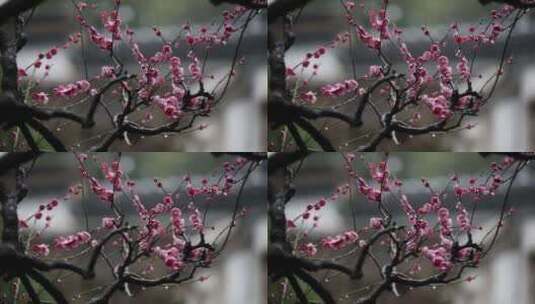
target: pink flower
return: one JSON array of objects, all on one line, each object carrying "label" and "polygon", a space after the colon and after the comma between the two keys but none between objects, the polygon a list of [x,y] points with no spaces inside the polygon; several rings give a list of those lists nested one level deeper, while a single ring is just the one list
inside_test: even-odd
[{"label": "pink flower", "polygon": [[61,85],[57,87],[53,90],[55,94],[55,95],[63,97],[72,97],[76,95],[77,94],[76,87],[75,85],[69,84],[67,85]]},{"label": "pink flower", "polygon": [[450,255],[444,247],[439,247],[435,249],[431,249],[427,247],[423,247],[422,249],[422,253],[430,260],[435,267],[442,271],[449,271],[453,265],[450,261]]},{"label": "pink flower", "polygon": [[108,229],[114,229],[116,225],[115,220],[114,218],[109,217],[105,217],[103,218],[102,219],[102,227]]},{"label": "pink flower", "polygon": [[163,204],[166,206],[172,206],[173,204],[173,200],[171,196],[165,196],[163,199]]},{"label": "pink flower", "polygon": [[289,68],[287,68],[286,71],[286,77],[296,76],[296,74],[294,70],[295,69]]},{"label": "pink flower", "polygon": [[193,214],[190,215],[189,219],[193,227],[193,229],[199,232],[203,232],[204,228],[204,227],[201,214],[199,210],[197,209],[195,209],[193,213]]},{"label": "pink flower", "polygon": [[386,184],[386,181],[388,181],[389,171],[388,171],[386,162],[382,161],[384,162],[376,163],[370,163],[369,168],[372,178],[380,184]]},{"label": "pink flower", "polygon": [[178,99],[177,96],[172,95],[167,97],[163,98],[159,96],[154,96],[153,99],[160,107],[166,116],[172,119],[179,119],[183,114],[182,109],[182,105],[181,100]]},{"label": "pink flower", "polygon": [[377,230],[378,230],[382,229],[384,224],[384,220],[381,218],[376,217],[372,217],[371,219],[370,217],[370,222],[369,226],[374,229]]},{"label": "pink flower", "polygon": [[344,5],[347,9],[351,11],[352,10],[354,9],[356,5],[354,1],[348,0],[349,1],[344,1]]},{"label": "pink flower", "polygon": [[152,66],[148,64],[142,64],[141,67],[141,72],[142,74],[139,82],[141,86],[147,85],[148,86],[156,86],[160,84],[163,84],[165,81],[160,71],[157,67]]},{"label": "pink flower", "polygon": [[189,64],[189,70],[191,74],[193,79],[198,81],[202,79],[202,71],[197,62],[196,62]]},{"label": "pink flower", "polygon": [[316,245],[315,245],[312,243],[306,243],[308,244],[304,244],[300,247],[300,251],[305,255],[310,257],[316,255],[318,251]]},{"label": "pink flower", "polygon": [[154,250],[157,255],[162,259],[167,267],[175,271],[180,271],[184,266],[183,257],[182,255],[183,249],[176,246],[174,246],[167,249],[161,249],[160,247],[156,247]]},{"label": "pink flower", "polygon": [[18,77],[20,78],[25,77],[29,76],[28,75],[24,69],[18,69]]},{"label": "pink flower", "polygon": [[471,73],[469,63],[466,57],[462,56],[460,59],[460,61],[457,65],[457,69],[462,79],[466,81],[470,79],[471,75]]},{"label": "pink flower", "polygon": [[437,60],[437,65],[438,63],[437,70],[439,71],[441,78],[442,83],[444,84],[448,84],[452,82],[453,78],[452,69],[449,65],[449,61],[447,57],[445,56],[440,56]]},{"label": "pink flower", "polygon": [[46,244],[36,244],[31,247],[33,252],[41,256],[48,256],[50,252],[49,246]]},{"label": "pink flower", "polygon": [[369,73],[368,73],[370,77],[378,78],[383,76],[383,70],[381,66],[375,65],[371,65],[369,69]]},{"label": "pink flower", "polygon": [[102,163],[101,165],[101,169],[106,179],[113,184],[113,187],[114,191],[119,191],[122,189],[122,185],[121,178],[123,173],[120,169],[120,165],[118,161],[113,161],[110,167],[107,163]]},{"label": "pink flower", "polygon": [[170,61],[170,65],[172,77],[172,80],[175,85],[178,85],[184,82],[184,70],[181,64],[181,62],[180,58],[176,57],[171,57]]},{"label": "pink flower", "polygon": [[340,97],[348,94],[349,93],[354,92],[358,89],[359,85],[357,81],[353,79],[351,79],[343,82],[344,83],[339,83],[327,85],[322,87],[321,90],[322,94],[326,96],[333,97]]},{"label": "pink flower", "polygon": [[457,183],[454,187],[454,191],[457,197],[459,198],[463,196],[464,194],[468,192],[467,190],[462,187],[458,184]]},{"label": "pink flower", "polygon": [[107,12],[105,11],[101,13],[101,15],[102,23],[108,32],[112,33],[114,40],[120,40],[121,38],[120,27],[122,21],[121,20],[117,11]]},{"label": "pink flower", "polygon": [[295,228],[297,227],[294,221],[292,220],[287,220],[287,227],[288,229]]},{"label": "pink flower", "polygon": [[381,39],[388,39],[390,36],[388,32],[388,27],[389,21],[387,17],[387,13],[386,10],[382,9],[378,12],[374,10],[370,10],[369,13],[370,25],[381,34]]},{"label": "pink flower", "polygon": [[173,226],[174,230],[174,234],[177,236],[181,235],[184,231],[185,223],[185,221],[182,216],[182,211],[178,208],[175,208],[171,209],[171,222]]},{"label": "pink flower", "polygon": [[336,237],[328,237],[322,240],[321,243],[323,247],[335,250],[338,250],[343,248],[350,244],[356,243],[358,241],[359,237],[359,236],[356,232],[351,230],[344,233],[340,235],[334,236]]},{"label": "pink flower", "polygon": [[443,95],[439,95],[435,97],[430,97],[427,95],[423,95],[421,98],[430,108],[433,114],[437,117],[441,119],[446,119],[450,117],[451,117],[452,113],[450,109],[450,103],[447,98]]},{"label": "pink flower", "polygon": [[115,76],[115,69],[113,67],[109,66],[103,66],[101,69],[101,77],[106,78],[114,78]]},{"label": "pink flower", "polygon": [[381,47],[381,40],[378,38],[374,37],[367,32],[362,26],[358,25],[357,28],[357,33],[361,41],[369,47],[369,48],[379,50]]},{"label": "pink flower", "polygon": [[91,87],[91,84],[86,80],[80,80],[73,84],[61,85],[60,85],[53,90],[55,95],[57,96],[64,97],[74,97],[78,96],[78,95],[89,91]]},{"label": "pink flower", "polygon": [[33,93],[32,95],[32,99],[38,103],[42,105],[44,105],[48,103],[49,102],[49,98],[47,93],[43,92],[38,92],[40,93]]},{"label": "pink flower", "polygon": [[462,205],[459,201],[456,207],[457,211],[457,215],[456,219],[460,230],[465,232],[469,232],[471,229],[470,219],[469,215],[467,211]]},{"label": "pink flower", "polygon": [[86,244],[90,242],[91,238],[91,234],[85,231],[82,231],[72,235],[64,237],[59,237],[55,239],[54,243],[56,248],[61,249],[70,250],[75,249],[84,244]]},{"label": "pink flower", "polygon": [[307,103],[310,104],[315,104],[317,100],[317,98],[316,93],[315,93],[311,91],[301,94],[301,99]]},{"label": "pink flower", "polygon": [[113,43],[111,39],[105,37],[100,33],[93,27],[90,27],[89,30],[90,38],[93,43],[101,49],[107,51],[111,51],[113,47]]},{"label": "pink flower", "polygon": [[449,210],[443,207],[438,210],[438,213],[439,221],[441,228],[440,226],[440,231],[442,235],[447,236],[451,235],[452,231],[452,219],[451,221]]},{"label": "pink flower", "polygon": [[89,179],[91,186],[92,191],[103,201],[106,202],[111,202],[113,201],[114,193],[112,190],[107,189],[100,184],[96,179],[92,177],[92,178]]},{"label": "pink flower", "polygon": [[138,44],[137,43],[133,43],[131,49],[134,56],[138,62],[139,63],[147,62],[146,61],[147,59],[140,49]]}]

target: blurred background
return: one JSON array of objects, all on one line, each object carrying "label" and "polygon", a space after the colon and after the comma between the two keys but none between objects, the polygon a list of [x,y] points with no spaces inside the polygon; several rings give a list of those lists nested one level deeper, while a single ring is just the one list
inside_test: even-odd
[{"label": "blurred background", "polygon": [[[224,99],[210,117],[199,119],[195,126],[206,124],[207,128],[201,131],[195,130],[178,135],[169,134],[140,140],[131,137],[131,141],[138,144],[131,147],[120,141],[111,148],[115,151],[239,151],[265,151],[266,117],[264,101],[267,89],[265,42],[266,44],[265,15],[256,16],[245,35],[240,54],[245,58],[245,64],[237,67],[237,75],[232,82]],[[135,31],[141,50],[146,54],[153,54],[162,48],[162,42],[156,38],[152,29],[156,25],[167,38],[174,37],[188,21],[195,30],[200,26],[216,26],[221,24],[223,10],[233,8],[229,5],[213,6],[209,0],[191,1],[179,0],[175,1],[163,0],[131,0],[122,2],[121,13],[124,23]],[[29,44],[19,53],[19,66],[26,67],[36,59],[38,53],[47,51],[54,46],[62,46],[67,40],[69,35],[80,31],[80,25],[74,21],[73,1],[54,1],[46,1],[38,7],[27,30]],[[86,78],[86,69],[90,77],[100,74],[100,68],[112,62],[98,49],[86,43],[85,53],[80,46],[61,51],[52,61],[53,65],[50,75],[41,85],[49,91],[59,84],[69,83]],[[101,134],[110,128],[110,121],[102,109],[98,114],[98,123],[96,130],[81,130],[76,126],[57,124],[52,126],[68,144],[83,149],[96,145]],[[207,73],[216,76],[215,80],[206,79],[206,89],[211,90],[218,81],[229,72],[237,44],[237,35],[229,44],[209,53],[206,68]],[[129,49],[119,49],[118,53],[128,70],[134,73],[138,72]],[[100,1],[84,1],[91,4],[96,3],[99,8],[111,8],[112,0]],[[101,24],[99,15],[88,9],[87,17],[94,21],[97,26]],[[164,119],[159,113],[159,108],[154,115],[156,121]],[[181,50],[179,56],[183,58],[187,55],[187,51]],[[204,57],[204,51],[199,51],[199,56]]]},{"label": "blurred background", "polygon": [[[431,286],[413,290],[397,289],[403,296],[399,298],[388,292],[384,293],[378,302],[382,304],[497,304],[510,303],[531,304],[535,303],[535,209],[534,201],[535,193],[535,171],[533,165],[529,165],[518,177],[513,187],[509,206],[516,210],[513,216],[508,220],[496,245],[477,270],[466,272],[466,276],[471,275],[477,278],[470,282],[464,281],[447,286]],[[488,174],[490,162],[502,160],[494,157],[483,158],[478,153],[409,153],[395,152],[389,154],[388,161],[392,174],[403,182],[403,188],[409,200],[417,206],[429,200],[429,191],[422,186],[421,177],[427,178],[434,190],[442,191],[453,174],[457,174],[465,184],[469,176],[484,179]],[[342,155],[338,153],[320,153],[312,155],[305,160],[295,180],[296,195],[287,205],[288,220],[294,218],[305,210],[307,205],[331,195],[338,186],[348,182]],[[377,207],[370,203],[359,194],[355,194],[349,199],[345,197],[331,203],[319,213],[320,217],[317,228],[309,230],[299,228],[291,233],[291,241],[298,235],[296,231],[308,231],[308,241],[316,243],[325,237],[339,234],[351,229],[355,223],[359,228],[368,225],[369,217],[378,216]],[[327,272],[320,272],[316,274],[339,302],[344,304],[354,303],[355,299],[366,294],[365,286],[380,280],[376,266],[369,261],[368,265],[364,268],[365,282],[348,280],[345,276]],[[496,223],[504,196],[505,187],[493,197],[480,202],[474,221],[481,230],[475,230],[474,240],[478,240],[490,230]],[[281,284],[270,284],[270,303],[294,303],[290,300],[281,302]],[[356,156],[362,156],[366,162],[376,162],[386,159],[383,153],[363,153]],[[357,173],[368,179],[368,170],[364,162],[355,159]],[[393,220],[403,225],[407,218],[392,204]],[[378,260],[389,258],[384,254],[384,247],[376,247],[373,252]],[[326,252],[318,245],[319,253],[315,258],[333,258],[333,251]],[[429,275],[432,270],[428,262],[423,262],[421,277]],[[354,257],[336,260],[354,266]],[[451,195],[443,202],[453,208],[455,200]],[[336,256],[343,256],[349,249],[336,252]],[[472,204],[468,199],[465,203],[468,209]],[[296,221],[297,227],[302,227],[300,221]],[[390,199],[386,198],[386,207]]]},{"label": "blurred background", "polygon": [[[128,297],[122,292],[117,292],[111,303],[118,304],[127,303],[212,304],[262,304],[266,302],[265,259],[265,252],[267,248],[267,228],[265,200],[266,194],[266,167],[260,166],[250,177],[244,189],[240,205],[248,210],[247,215],[239,220],[225,249],[209,269],[202,269],[197,273],[196,278],[203,276],[209,278],[203,282],[195,281],[180,285],[169,285],[143,290],[133,289],[135,297]],[[158,179],[168,191],[174,191],[187,173],[191,175],[193,183],[199,185],[201,178],[207,178],[212,182],[220,178],[224,162],[234,160],[235,157],[222,156],[217,158],[208,153],[123,153],[121,160],[125,175],[136,182],[141,199],[149,208],[162,200],[162,191],[155,186],[154,179]],[[28,184],[30,191],[28,196],[19,206],[19,217],[25,218],[34,213],[41,203],[64,197],[69,187],[81,181],[77,162],[73,153],[55,153],[44,155],[38,159],[29,177]],[[44,241],[50,244],[58,235],[68,235],[86,229],[86,213],[89,227],[101,227],[102,216],[110,216],[110,209],[87,190],[87,194],[83,194],[75,199],[65,201],[61,200],[58,208],[54,210],[51,228],[43,234]],[[57,272],[50,276],[59,287],[72,299],[72,303],[87,303],[91,296],[98,292],[100,286],[110,283],[109,270],[101,259],[96,270],[97,276],[95,280],[82,281],[75,276]],[[207,230],[207,242],[211,242],[221,230],[230,223],[238,189],[234,188],[227,198],[219,198],[217,202],[210,205],[206,223],[216,228]],[[154,275],[167,273],[160,259],[156,257],[149,262],[156,268]],[[116,159],[118,155],[110,153],[98,153],[97,158],[102,161]],[[125,208],[126,216],[131,221],[138,217],[134,208]],[[87,255],[71,260],[84,266],[87,262]],[[89,165],[88,170],[100,178],[99,167]],[[150,264],[143,261],[142,269]],[[108,255],[113,257],[112,250],[108,250]]]},{"label": "blurred background", "polygon": [[[400,136],[401,146],[385,142],[377,150],[452,151],[532,151],[535,147],[535,133],[533,129],[535,118],[535,66],[532,60],[532,51],[535,40],[535,26],[533,14],[528,13],[517,26],[510,47],[513,64],[506,66],[505,75],[500,81],[495,94],[489,105],[485,107],[479,117],[464,121],[476,125],[473,129],[454,132],[447,134],[432,134],[411,138]],[[483,6],[476,0],[460,0],[438,1],[408,0],[404,1],[390,1],[389,6],[392,21],[404,30],[404,36],[411,51],[415,54],[420,54],[430,46],[429,39],[422,34],[421,26],[427,26],[436,40],[440,40],[447,29],[453,22],[460,22],[460,26],[465,32],[469,25],[488,24],[491,10],[499,6],[493,5]],[[343,8],[338,1],[312,1],[301,13],[295,29],[297,41],[287,55],[287,65],[292,66],[302,61],[306,53],[316,50],[319,46],[328,44],[341,32],[349,30],[343,18]],[[315,123],[332,139],[337,148],[344,150],[352,150],[369,141],[367,134],[379,127],[375,116],[371,111],[363,115],[368,127],[353,129],[343,123],[321,120]],[[320,61],[319,74],[312,79],[310,89],[318,91],[321,86],[352,78],[352,63],[349,49],[344,47],[328,52]],[[496,71],[505,41],[501,39],[494,45],[482,49],[473,69],[475,78],[481,74],[481,80],[474,79],[474,88],[481,87]],[[367,72],[370,65],[380,64],[379,60],[367,49],[357,42],[357,73],[361,75]],[[406,65],[400,64],[399,51],[387,46],[385,51],[396,55],[392,58],[395,69],[402,73],[406,71]],[[382,1],[366,0],[357,3],[364,3],[369,7],[379,8]],[[270,145],[277,146],[279,132],[271,132]],[[333,107],[333,102],[319,98],[317,106]],[[341,111],[354,112],[352,106],[344,106]],[[422,121],[430,120],[431,116],[424,114]],[[361,20],[367,20],[368,16],[360,15]],[[310,70],[305,77],[312,75]],[[448,52],[453,54],[451,47]]]}]

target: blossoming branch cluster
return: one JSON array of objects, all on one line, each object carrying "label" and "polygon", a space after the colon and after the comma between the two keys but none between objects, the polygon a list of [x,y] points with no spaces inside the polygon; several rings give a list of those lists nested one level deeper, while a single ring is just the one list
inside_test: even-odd
[{"label": "blossoming branch cluster", "polygon": [[[322,259],[322,257],[345,256],[356,248],[364,249],[376,233],[386,232],[394,228],[399,230],[394,235],[402,255],[413,258],[405,262],[411,265],[411,274],[415,275],[422,270],[425,263],[421,258],[425,258],[440,273],[446,273],[458,266],[466,264],[477,265],[484,249],[486,239],[476,240],[471,232],[484,228],[474,222],[474,216],[478,205],[486,203],[510,179],[517,161],[507,157],[499,163],[492,163],[487,176],[463,178],[453,175],[445,187],[437,188],[424,178],[421,179],[421,187],[428,196],[427,201],[414,201],[405,192],[403,181],[393,176],[386,161],[368,164],[368,172],[358,172],[354,169],[355,159],[364,161],[363,157],[357,157],[352,154],[345,154],[346,163],[345,167],[350,182],[339,187],[327,198],[322,198],[307,205],[304,211],[287,222],[287,229],[297,237],[297,250],[304,256]],[[311,240],[311,231],[321,227],[322,212],[323,208],[338,208],[343,201],[349,204],[371,204],[377,206],[378,215],[368,217],[367,225],[357,230],[351,229],[335,235],[322,237],[319,241]],[[405,218],[401,221],[392,219],[392,212],[395,208],[402,210]],[[393,239],[385,239],[380,245],[386,248],[394,246]],[[485,227],[492,230],[497,227]],[[500,221],[497,226],[504,225]]]},{"label": "blossoming branch cluster", "polygon": [[[210,57],[205,55],[242,39],[249,24],[258,14],[258,10],[238,5],[226,10],[210,25],[194,25],[189,22],[182,23],[177,33],[169,33],[158,27],[153,27],[153,40],[160,45],[158,51],[151,53],[145,50],[135,30],[124,21],[121,6],[125,4],[120,0],[110,0],[102,3],[75,2],[75,21],[80,24],[81,31],[70,35],[67,42],[39,53],[30,65],[18,68],[18,80],[30,98],[26,103],[40,113],[45,113],[47,119],[62,119],[69,123],[78,123],[84,128],[93,128],[97,111],[101,107],[107,111],[112,129],[105,134],[110,136],[102,146],[96,146],[95,150],[107,150],[114,140],[129,133],[151,136],[167,133],[181,132],[193,128],[197,118],[209,116],[222,98],[226,89],[237,74],[237,67],[246,61],[239,55],[229,66],[227,74],[215,77],[206,65]],[[50,90],[44,87],[44,82],[54,71],[55,59],[60,53],[77,52],[79,48],[90,48],[99,54],[102,64],[99,68],[100,73],[87,78],[60,84]],[[93,24],[89,15],[100,15],[100,24]],[[135,63],[134,68],[125,68],[126,63]],[[240,54],[238,42],[235,53]],[[80,115],[87,108],[91,109],[87,113]],[[215,85],[207,87],[208,80]],[[207,127],[202,124],[199,129]],[[112,108],[119,110],[110,112]]]},{"label": "blossoming branch cluster", "polygon": [[[479,24],[467,27],[455,22],[451,24],[446,32],[433,31],[426,26],[421,27],[423,38],[421,45],[412,46],[407,40],[402,29],[397,26],[390,16],[388,0],[373,2],[347,0],[342,2],[345,20],[350,30],[337,34],[333,41],[317,47],[295,63],[289,63],[285,73],[287,84],[292,86],[289,103],[305,108],[300,111],[304,117],[313,119],[324,118],[341,120],[353,127],[363,125],[363,114],[368,107],[371,113],[367,117],[376,117],[383,130],[376,131],[380,138],[374,138],[369,145],[364,145],[360,151],[372,151],[387,137],[397,140],[393,132],[420,135],[436,132],[445,132],[460,128],[473,128],[474,124],[463,124],[467,116],[477,116],[481,109],[489,100],[499,79],[504,73],[505,64],[512,64],[512,57],[507,57],[506,50],[501,51],[502,56],[497,58],[498,66],[495,73],[489,76],[478,74],[476,61],[482,48],[495,48],[498,40],[508,39],[524,11],[509,5],[504,5],[492,11],[489,17],[481,20]],[[322,59],[329,53],[346,54],[349,47],[350,53],[358,57],[359,52],[370,53],[372,62],[352,59],[355,77],[321,85],[318,89],[310,82],[322,72]],[[348,115],[338,109],[353,104],[358,108],[354,115]],[[330,140],[329,135],[325,135],[326,139],[320,141]],[[314,133],[314,138],[322,138]],[[423,47],[424,51],[415,51]]]},{"label": "blossoming branch cluster", "polygon": [[[252,164],[244,158],[225,163],[220,173],[212,178],[203,178],[199,181],[194,181],[189,175],[185,176],[175,190],[169,191],[162,180],[154,179],[154,186],[162,195],[160,202],[149,202],[144,199],[135,181],[131,180],[123,170],[118,160],[110,162],[98,160],[96,156],[80,154],[78,158],[81,177],[86,180],[93,195],[103,204],[109,207],[109,214],[101,217],[101,226],[67,235],[56,236],[49,244],[46,233],[57,221],[55,211],[61,204],[73,204],[81,198],[84,187],[81,183],[70,187],[68,192],[62,199],[54,199],[39,206],[37,210],[27,218],[20,220],[19,227],[25,231],[45,220],[44,228],[35,231],[29,241],[32,255],[44,257],[51,255],[55,257],[71,255],[75,252],[82,254],[88,254],[100,246],[121,251],[128,249],[124,254],[130,255],[135,253],[140,256],[159,257],[170,273],[180,272],[192,267],[208,267],[217,256],[222,246],[219,238],[208,240],[204,229],[219,230],[224,234],[228,227],[216,227],[206,220],[206,210],[210,205],[217,204],[233,193],[235,188],[243,182],[246,169]],[[100,162],[100,174],[104,177],[103,181],[89,171],[90,161]],[[150,262],[145,268],[144,275],[155,275],[156,266]],[[235,226],[239,218],[245,216],[247,210],[241,209],[229,225]],[[135,211],[135,215],[125,214],[129,204]],[[120,236],[109,243],[110,234]]]}]

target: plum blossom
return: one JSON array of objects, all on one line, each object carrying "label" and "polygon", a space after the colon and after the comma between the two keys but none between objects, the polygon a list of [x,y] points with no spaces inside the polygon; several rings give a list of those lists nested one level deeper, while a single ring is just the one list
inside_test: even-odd
[{"label": "plum blossom", "polygon": [[189,70],[191,75],[193,79],[198,81],[202,80],[202,71],[199,65],[199,61],[195,57],[194,62],[192,62],[189,66]]},{"label": "plum blossom", "polygon": [[442,247],[438,247],[434,249],[429,248],[426,246],[422,248],[422,252],[426,258],[430,260],[435,267],[441,271],[449,271],[453,265],[450,260],[451,255],[446,248]]},{"label": "plum blossom", "polygon": [[121,178],[123,173],[120,169],[120,163],[117,161],[113,161],[110,167],[107,163],[102,163],[101,165],[101,169],[104,174],[106,179],[111,183],[113,184],[114,191],[120,191],[122,188],[122,183]]},{"label": "plum blossom", "polygon": [[122,22],[120,18],[119,13],[119,12],[115,10],[110,12],[105,11],[101,12],[101,19],[104,26],[106,30],[112,34],[114,40],[120,40],[121,38],[121,34],[120,27]]},{"label": "plum blossom", "polygon": [[459,202],[456,207],[457,211],[457,215],[456,219],[460,230],[465,232],[469,232],[471,229],[470,219],[469,215],[467,211],[460,202]]},{"label": "plum blossom", "polygon": [[39,92],[37,93],[33,93],[32,95],[32,99],[39,104],[44,105],[46,105],[49,101],[49,97],[47,93],[43,92]]},{"label": "plum blossom", "polygon": [[461,78],[462,79],[466,81],[470,79],[471,75],[470,66],[467,58],[463,56],[460,59],[459,63],[457,65],[457,69]]},{"label": "plum blossom", "polygon": [[304,255],[309,256],[309,257],[314,256],[317,254],[318,250],[315,244],[311,243],[306,243],[308,244],[302,244],[304,245],[300,246],[300,250]]},{"label": "plum blossom", "polygon": [[347,80],[342,83],[337,83],[324,86],[321,89],[322,94],[329,97],[338,97],[346,95],[352,92],[354,92],[358,89],[359,85],[357,81],[353,79],[349,79],[351,80]]},{"label": "plum blossom", "polygon": [[362,42],[368,46],[369,48],[379,50],[381,47],[381,41],[378,37],[373,37],[365,28],[358,24],[357,28],[357,32],[358,36]]},{"label": "plum blossom", "polygon": [[170,62],[171,71],[173,84],[178,85],[184,82],[184,71],[180,58],[176,57],[171,57]]},{"label": "plum blossom", "polygon": [[114,78],[115,76],[115,71],[114,67],[110,66],[103,66],[101,69],[101,74],[100,76],[104,78]]},{"label": "plum blossom", "polygon": [[309,91],[307,92],[300,95],[300,96],[302,100],[309,104],[315,104],[317,100],[317,96],[315,92]]},{"label": "plum blossom", "polygon": [[449,59],[445,56],[440,56],[437,60],[437,69],[441,75],[441,79],[442,83],[446,84],[451,83],[453,79],[453,75],[451,66],[449,64]]},{"label": "plum blossom", "polygon": [[68,250],[72,250],[77,248],[82,245],[89,243],[91,240],[91,234],[86,231],[82,231],[75,234],[67,236],[62,236],[55,239],[54,244],[55,248],[59,249]]},{"label": "plum blossom", "polygon": [[171,211],[171,222],[173,226],[175,236],[176,235],[177,236],[181,235],[184,231],[185,225],[185,221],[183,218],[182,211],[178,208],[172,208]]},{"label": "plum blossom", "polygon": [[342,249],[351,244],[353,244],[357,242],[359,238],[359,236],[356,232],[351,230],[337,236],[324,238],[321,242],[322,246],[329,249],[336,250]]},{"label": "plum blossom", "polygon": [[369,69],[369,73],[368,74],[370,77],[377,78],[383,77],[383,70],[381,66],[375,65],[371,65]]},{"label": "plum blossom", "polygon": [[381,218],[375,217],[371,217],[370,220],[369,226],[374,229],[377,230],[379,230],[383,228],[384,226],[384,220]]},{"label": "plum blossom", "polygon": [[88,92],[91,88],[91,84],[86,80],[80,80],[75,83],[64,85],[60,85],[53,90],[55,95],[57,96],[66,98],[75,97],[83,93],[84,93]]},{"label": "plum blossom", "polygon": [[388,21],[387,11],[383,9],[379,10],[381,11],[370,10],[369,13],[370,25],[381,34],[381,40],[388,39],[390,36],[388,32],[389,19]]},{"label": "plum blossom", "polygon": [[360,177],[359,176],[357,180],[358,184],[358,189],[361,194],[365,196],[370,200],[372,201],[379,202],[381,198],[381,193],[382,193],[380,189],[378,189],[370,187],[364,179]]},{"label": "plum blossom", "polygon": [[204,228],[204,225],[202,221],[202,216],[199,210],[198,209],[194,209],[193,213],[190,215],[189,219],[193,227],[193,229],[199,232],[203,232]]},{"label": "plum blossom", "polygon": [[110,230],[115,228],[116,227],[116,223],[114,218],[110,217],[103,217],[102,220],[102,227],[106,229],[110,229]]},{"label": "plum blossom", "polygon": [[167,267],[175,271],[181,270],[185,264],[184,263],[182,253],[183,249],[174,246],[167,249],[163,249],[157,246],[154,250],[157,255],[162,259]]},{"label": "plum blossom", "polygon": [[161,109],[166,116],[172,119],[178,119],[183,116],[182,107],[182,102],[176,95],[172,95],[167,97],[154,96],[153,101],[160,106]]},{"label": "plum blossom", "polygon": [[438,214],[441,234],[445,236],[448,236],[452,234],[452,219],[451,219],[449,210],[443,207],[438,210]]},{"label": "plum blossom", "polygon": [[34,253],[41,256],[48,256],[50,252],[50,249],[48,245],[46,244],[34,244],[31,248]]},{"label": "plum blossom", "polygon": [[113,201],[114,193],[113,191],[104,187],[93,177],[92,176],[89,180],[91,187],[92,190],[99,198],[100,199],[105,202],[111,202]]},{"label": "plum blossom", "polygon": [[88,30],[89,30],[90,38],[93,43],[98,46],[101,50],[110,51],[112,50],[113,46],[113,41],[109,38],[107,38],[103,35],[97,31],[95,27],[91,26]]},{"label": "plum blossom", "polygon": [[449,118],[453,114],[450,108],[450,103],[447,98],[443,95],[439,95],[435,97],[431,97],[427,95],[422,95],[421,99],[422,99],[424,103],[428,105],[434,115],[438,118],[443,120]]}]

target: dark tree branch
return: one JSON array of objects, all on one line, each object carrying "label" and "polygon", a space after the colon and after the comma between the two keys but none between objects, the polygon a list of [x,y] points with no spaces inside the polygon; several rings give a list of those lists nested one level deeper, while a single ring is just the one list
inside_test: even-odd
[{"label": "dark tree branch", "polygon": [[215,5],[219,5],[223,3],[225,3],[244,6],[251,9],[265,9],[267,6],[266,1],[268,0],[210,0],[211,3]]},{"label": "dark tree branch", "polygon": [[219,157],[225,155],[236,156],[244,158],[250,161],[256,162],[260,162],[266,160],[267,158],[267,154],[263,152],[212,152],[213,157]]},{"label": "dark tree branch", "polygon": [[307,4],[313,0],[275,0],[268,8],[268,20],[270,24],[274,22],[281,17],[285,16],[293,11],[305,6]]},{"label": "dark tree branch", "polygon": [[384,236],[393,232],[399,230],[403,229],[403,227],[392,227],[387,229],[382,230],[373,235],[370,239],[361,250],[360,254],[358,258],[352,274],[352,278],[357,279],[361,279],[363,276],[363,269],[364,263],[367,257],[372,246]]},{"label": "dark tree branch", "polygon": [[35,159],[41,155],[41,153],[31,152],[18,152],[16,153],[7,153],[1,156],[0,157],[0,176],[4,175],[10,170],[18,167],[22,165]]},{"label": "dark tree branch", "polygon": [[324,304],[335,304],[336,302],[330,292],[316,279],[309,274],[302,270],[298,269],[295,271],[295,275],[306,283],[322,300]]},{"label": "dark tree branch", "polygon": [[289,282],[295,292],[298,299],[301,304],[308,304],[308,300],[301,287],[299,284],[299,283],[293,275],[288,275],[290,276],[287,276]]},{"label": "dark tree branch", "polygon": [[41,285],[46,292],[59,304],[68,304],[68,302],[62,292],[53,285],[52,282],[43,275],[37,271],[32,269],[28,270],[27,275]]},{"label": "dark tree branch", "polygon": [[485,158],[493,155],[502,156],[506,156],[511,157],[517,160],[527,161],[534,160],[535,158],[535,153],[531,152],[523,152],[525,153],[519,152],[480,152],[479,154],[483,157]]},{"label": "dark tree branch", "polygon": [[20,279],[28,294],[33,304],[37,304],[41,303],[39,296],[36,292],[27,276],[26,275],[22,275]]},{"label": "dark tree branch", "polygon": [[320,132],[322,131],[319,130],[313,125],[308,121],[304,119],[298,119],[294,122],[298,125],[311,136],[322,149],[327,152],[334,152],[337,150],[336,149],[327,137]]},{"label": "dark tree branch", "polygon": [[289,130],[296,143],[299,150],[304,152],[308,151],[308,149],[307,145],[304,141],[301,135],[296,127],[293,123],[290,123],[286,126],[288,126],[288,130]]},{"label": "dark tree branch", "polygon": [[31,128],[32,128],[43,136],[43,137],[52,147],[56,152],[67,152],[68,150],[57,136],[44,125],[40,122],[34,119],[27,121]]},{"label": "dark tree branch", "polygon": [[532,8],[535,7],[535,3],[527,3],[527,1],[523,0],[479,0],[479,1],[482,5],[486,5],[495,2],[493,3],[498,3],[507,4],[517,8],[524,9]]},{"label": "dark tree branch", "polygon": [[37,6],[45,1],[43,0],[6,0],[0,7],[0,25],[6,23],[9,18],[14,17]]}]

